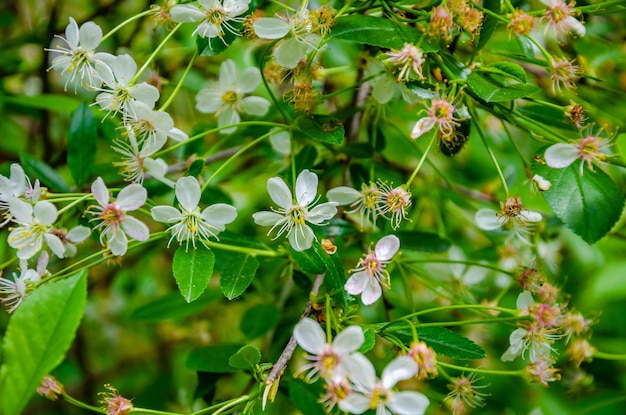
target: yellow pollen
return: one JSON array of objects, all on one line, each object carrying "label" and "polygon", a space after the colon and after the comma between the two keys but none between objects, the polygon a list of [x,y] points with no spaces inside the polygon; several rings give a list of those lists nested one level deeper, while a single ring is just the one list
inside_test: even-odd
[{"label": "yellow pollen", "polygon": [[225,103],[229,104],[233,104],[237,102],[239,100],[239,96],[237,92],[233,91],[227,91],[222,95],[222,99]]}]

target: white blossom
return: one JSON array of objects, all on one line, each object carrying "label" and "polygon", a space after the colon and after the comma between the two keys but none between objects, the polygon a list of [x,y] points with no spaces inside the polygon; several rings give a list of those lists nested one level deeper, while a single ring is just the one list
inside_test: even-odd
[{"label": "white blossom", "polygon": [[0,300],[7,309],[8,313],[13,313],[20,305],[28,293],[30,284],[35,283],[41,280],[41,275],[35,270],[29,269],[26,261],[20,261],[20,273],[19,277],[14,271],[13,275],[13,280],[6,278],[0,278]]},{"label": "white blossom", "polygon": [[13,198],[9,202],[11,214],[18,225],[10,233],[8,239],[9,245],[18,250],[17,254],[18,258],[25,260],[30,258],[42,249],[44,242],[57,257],[63,258],[65,249],[60,239],[53,232],[53,225],[57,219],[58,213],[57,208],[51,203],[47,201],[43,201],[37,202],[34,206],[17,198]]},{"label": "white blossom", "polygon": [[236,35],[239,31],[232,25],[243,21],[242,15],[247,11],[250,0],[199,0],[199,7],[192,4],[181,4],[173,6],[170,11],[173,21],[180,23],[187,22],[200,22],[193,34],[210,40],[214,38],[218,38],[225,43],[224,38],[226,31]]},{"label": "white blossom", "polygon": [[22,168],[19,164],[13,163],[10,167],[10,177],[8,178],[0,174],[0,227],[1,227],[8,223],[12,218],[12,217],[9,207],[9,201],[13,198],[17,198],[21,196],[25,193],[27,179]]}]

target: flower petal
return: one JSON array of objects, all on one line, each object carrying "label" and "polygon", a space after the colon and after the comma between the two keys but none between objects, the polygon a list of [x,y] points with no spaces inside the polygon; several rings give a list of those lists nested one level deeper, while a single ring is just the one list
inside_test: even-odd
[{"label": "flower petal", "polygon": [[381,297],[382,293],[382,289],[377,279],[373,278],[368,278],[367,283],[361,295],[362,302],[366,305],[370,305],[377,301]]},{"label": "flower petal", "polygon": [[419,120],[415,125],[411,133],[410,138],[414,140],[421,136],[425,133],[429,131],[434,127],[435,123],[434,118],[426,117]]},{"label": "flower petal", "polygon": [[338,405],[341,411],[352,414],[361,414],[368,410],[370,405],[370,399],[362,394],[356,393],[352,393],[345,398],[339,401]]},{"label": "flower petal", "polygon": [[215,88],[206,88],[199,91],[196,95],[196,109],[201,112],[206,113],[215,113],[223,106],[224,102],[222,99],[222,91]]},{"label": "flower petal", "polygon": [[173,21],[178,23],[189,22],[197,22],[202,20],[206,17],[204,12],[197,7],[189,4],[183,5],[176,5],[170,9],[170,14]]},{"label": "flower petal", "polygon": [[67,237],[68,240],[73,243],[79,243],[84,241],[90,235],[91,231],[88,227],[82,226],[79,225],[73,228],[68,232]]},{"label": "flower petal", "polygon": [[312,209],[308,214],[306,218],[310,223],[316,224],[320,224],[328,220],[329,220],[337,214],[337,206],[335,202],[328,202],[319,205]]},{"label": "flower petal", "polygon": [[214,204],[206,208],[202,211],[201,216],[207,223],[221,231],[225,230],[225,225],[231,223],[236,219],[237,215],[237,209],[230,205],[222,203],[217,203],[219,204]]},{"label": "flower petal", "polygon": [[288,239],[290,244],[294,250],[299,251],[303,251],[309,249],[312,245],[314,239],[315,241],[315,236],[312,230],[309,226],[297,224],[291,228],[288,235]]},{"label": "flower petal", "polygon": [[43,234],[47,245],[54,254],[59,258],[64,258],[65,247],[59,237],[49,233]]},{"label": "flower petal", "polygon": [[149,237],[149,229],[144,223],[137,219],[131,216],[126,216],[121,219],[121,225],[124,232],[134,239],[138,241],[146,241]]},{"label": "flower petal", "polygon": [[91,187],[91,191],[95,198],[102,207],[106,206],[109,202],[109,194],[108,189],[104,183],[101,177],[98,177],[93,183]]},{"label": "flower petal", "polygon": [[119,231],[112,234],[110,239],[108,241],[107,245],[113,255],[117,256],[121,256],[125,254],[127,250],[128,240],[126,234],[123,232]]},{"label": "flower petal", "polygon": [[547,164],[553,168],[564,168],[572,164],[575,160],[579,158],[579,150],[574,144],[558,143],[549,147],[546,151],[544,157]]},{"label": "flower petal", "polygon": [[41,201],[35,204],[33,211],[34,218],[38,220],[41,224],[49,226],[53,224],[56,221],[58,214],[56,206],[51,203],[47,201]]},{"label": "flower petal", "polygon": [[33,217],[33,206],[30,204],[20,199],[14,198],[9,198],[9,209],[11,214],[17,222],[28,224],[32,223]]},{"label": "flower petal", "polygon": [[278,177],[274,177],[267,180],[267,190],[269,195],[273,202],[277,204],[280,207],[286,210],[292,207],[293,200],[292,199],[292,194],[290,190],[282,179]]},{"label": "flower petal", "polygon": [[201,188],[197,179],[192,176],[186,176],[178,179],[175,186],[175,191],[177,199],[181,206],[188,211],[192,211],[197,208],[201,197]]},{"label": "flower petal", "polygon": [[255,32],[258,37],[264,39],[278,39],[283,37],[289,32],[290,28],[289,23],[277,18],[271,18],[263,17],[254,21],[253,26]]},{"label": "flower petal", "polygon": [[80,27],[79,34],[80,44],[83,49],[92,51],[98,47],[102,38],[103,33],[101,28],[95,23],[89,20]]},{"label": "flower petal", "polygon": [[305,318],[298,322],[294,328],[293,335],[299,346],[306,351],[315,355],[321,355],[325,348],[326,344],[326,337],[320,325],[309,318]]},{"label": "flower petal", "polygon": [[261,74],[259,69],[255,67],[249,67],[239,74],[236,85],[238,91],[242,93],[250,93],[255,89],[261,84],[262,80]]},{"label": "flower petal", "polygon": [[253,219],[255,223],[260,226],[272,226],[282,219],[284,219],[284,216],[274,212],[265,211],[261,211],[253,214]]},{"label": "flower petal", "polygon": [[500,229],[502,225],[499,219],[495,210],[486,208],[483,208],[476,212],[475,217],[475,221],[478,227],[484,230],[490,231],[493,230]]},{"label": "flower petal", "polygon": [[218,114],[218,126],[221,127],[232,125],[232,127],[222,129],[220,132],[222,134],[229,134],[233,132],[237,129],[237,125],[240,121],[240,116],[238,112],[234,108],[230,107],[226,107]]},{"label": "flower petal", "polygon": [[237,75],[237,70],[234,61],[231,59],[227,59],[220,65],[219,82],[220,86],[224,87],[228,86],[237,85],[238,78]]},{"label": "flower petal", "polygon": [[258,116],[264,116],[268,111],[271,105],[269,101],[264,98],[255,96],[249,96],[240,100],[240,105],[243,111],[249,115]]},{"label": "flower petal", "polygon": [[336,353],[340,355],[345,354],[356,351],[359,347],[360,348],[364,341],[364,336],[363,329],[359,326],[354,325],[346,328],[338,334],[332,342],[332,346]]},{"label": "flower petal", "polygon": [[146,189],[139,184],[135,183],[127,186],[120,191],[117,196],[116,202],[122,210],[127,211],[132,211],[137,209],[145,204],[147,197],[147,193]]},{"label": "flower petal", "polygon": [[306,206],[314,200],[317,196],[318,178],[316,174],[309,171],[310,170],[304,169],[298,176],[296,182],[296,200],[300,206]]},{"label": "flower petal", "polygon": [[383,371],[381,378],[384,387],[390,389],[398,383],[399,381],[408,379],[416,375],[418,371],[418,366],[414,359],[408,356],[402,356],[395,359],[388,364]]},{"label": "flower petal", "polygon": [[155,206],[150,210],[152,218],[156,221],[164,223],[168,223],[177,222],[181,220],[182,216],[180,211],[173,207],[169,206],[162,205],[160,206]]},{"label": "flower petal", "polygon": [[385,261],[390,260],[398,251],[400,247],[400,241],[398,237],[394,235],[387,235],[378,241],[375,247],[375,254],[377,259]]},{"label": "flower petal", "polygon": [[274,50],[274,56],[277,62],[282,66],[288,69],[294,69],[299,63],[302,58],[306,53],[307,45],[299,42],[294,37],[281,42]]},{"label": "flower petal", "polygon": [[[363,354],[356,352],[351,355],[350,359],[347,359],[344,364],[348,372],[348,375],[355,384],[367,391],[371,391],[376,383],[377,380],[374,366]],[[368,405],[369,407],[369,400]]]},{"label": "flower petal", "polygon": [[357,190],[347,186],[340,186],[329,190],[326,195],[329,201],[337,203],[339,205],[348,205],[353,203],[361,197],[361,193]]},{"label": "flower petal", "polygon": [[358,295],[362,293],[366,286],[369,280],[369,277],[366,272],[360,271],[361,272],[356,272],[349,277],[344,286],[344,288],[349,294],[354,295]]},{"label": "flower petal", "polygon": [[402,392],[395,393],[390,400],[387,405],[392,412],[399,415],[423,415],[429,405],[429,401],[427,397],[420,393],[413,391],[400,391]]}]

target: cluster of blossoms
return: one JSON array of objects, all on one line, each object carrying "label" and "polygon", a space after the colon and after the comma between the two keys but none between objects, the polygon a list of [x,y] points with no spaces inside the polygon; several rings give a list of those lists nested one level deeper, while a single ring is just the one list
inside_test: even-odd
[{"label": "cluster of blossoms", "polygon": [[353,414],[361,414],[370,409],[375,409],[377,414],[422,415],[429,405],[429,401],[423,394],[413,391],[396,391],[394,387],[398,382],[412,378],[418,374],[418,365],[412,357],[407,355],[399,357],[390,362],[383,371],[381,378],[377,378],[374,366],[365,356],[357,351],[364,343],[364,334],[360,326],[351,326],[339,333],[331,343],[327,342],[324,332],[315,321],[305,318],[298,323],[294,329],[294,337],[302,349],[311,354],[305,357],[312,362],[300,368],[299,373],[308,371],[304,378],[310,381],[323,378],[327,392],[321,399],[329,412],[337,405],[340,410]]},{"label": "cluster of blossoms", "polygon": [[478,32],[482,24],[484,16],[481,11],[471,6],[471,2],[464,0],[448,0],[435,7],[431,10],[429,22],[425,32],[433,39],[444,39],[447,43],[451,41],[454,35],[463,30],[470,34],[474,38]]}]

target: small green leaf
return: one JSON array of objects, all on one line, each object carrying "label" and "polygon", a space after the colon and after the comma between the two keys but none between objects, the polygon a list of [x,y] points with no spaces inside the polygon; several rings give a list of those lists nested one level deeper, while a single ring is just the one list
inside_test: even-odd
[{"label": "small green leaf", "polygon": [[364,334],[364,342],[358,350],[358,352],[362,353],[366,353],[371,350],[375,346],[375,342],[376,336],[375,331],[369,328],[367,328],[363,330]]},{"label": "small green leaf", "polygon": [[235,344],[223,343],[225,344],[211,345],[191,350],[186,361],[186,367],[193,370],[214,373],[223,373],[236,372],[237,370],[229,364],[230,357],[237,353],[244,345],[239,344]]},{"label": "small green leaf", "polygon": [[448,250],[451,244],[449,240],[441,238],[438,234],[414,231],[399,231],[394,234],[400,239],[400,249],[405,250],[410,250],[424,252],[444,252]]},{"label": "small green leaf", "polygon": [[280,318],[280,309],[274,304],[268,303],[266,304],[258,304],[248,309],[244,314],[241,321],[240,328],[241,331],[247,338],[252,339],[256,338],[267,332],[277,324]]},{"label": "small green leaf", "polygon": [[305,135],[317,141],[332,144],[343,144],[345,132],[342,122],[325,115],[311,115],[313,116],[299,118],[296,122],[296,128]]},{"label": "small green leaf", "polygon": [[203,159],[195,159],[191,164],[188,169],[187,175],[190,176],[197,178],[199,177],[205,165],[205,163]]},{"label": "small green leaf", "polygon": [[152,322],[158,322],[170,319],[180,319],[197,313],[201,311],[207,306],[215,302],[221,298],[221,293],[216,290],[207,290],[191,304],[184,300],[179,293],[171,293],[161,297],[146,304],[142,305],[131,312],[129,319],[137,321]]},{"label": "small green leaf", "polygon": [[[532,172],[550,181],[552,185],[549,189],[543,192],[544,197],[556,215],[560,219],[573,231],[589,244],[593,244],[607,234],[619,219],[624,207],[624,195],[612,179],[597,166],[593,172],[584,167],[582,176],[580,172],[580,163],[578,159],[568,167],[561,169],[554,169],[533,159],[531,163]],[[542,157],[547,146],[538,151],[538,157]]]},{"label": "small green leaf", "polygon": [[233,355],[229,358],[229,365],[236,369],[249,370],[254,371],[256,365],[260,362],[261,358],[261,353],[259,349],[255,346],[251,344],[244,346],[240,349]]},{"label": "small green leaf", "polygon": [[181,294],[187,302],[195,301],[205,290],[211,278],[215,261],[215,256],[212,251],[201,245],[196,248],[188,251],[182,246],[177,249],[173,259],[172,270]]},{"label": "small green leaf", "polygon": [[[475,49],[474,54],[480,50],[485,46],[497,27],[499,20],[487,13],[485,13],[483,22],[480,31],[478,42]],[[493,12],[497,15],[500,15],[501,11],[501,0],[484,0],[483,5],[484,8]]]},{"label": "small green leaf", "polygon": [[259,264],[258,260],[250,255],[237,255],[237,257],[232,258],[223,268],[220,275],[220,286],[224,296],[230,300],[242,294],[247,288],[255,277]]},{"label": "small green leaf", "polygon": [[514,83],[508,82],[506,78],[494,74],[489,76],[476,72],[472,72],[467,79],[470,89],[480,98],[488,102],[499,102],[508,101],[521,98],[526,97],[541,91],[539,87],[532,85],[520,83]]},{"label": "small green leaf", "polygon": [[505,62],[496,62],[486,66],[479,67],[477,71],[485,73],[493,73],[512,78],[524,84],[527,82],[527,76],[526,72],[520,65],[510,62],[503,61]]},{"label": "small green leaf", "polygon": [[21,153],[20,156],[21,164],[26,174],[32,177],[37,177],[41,182],[45,186],[56,192],[65,193],[70,193],[70,188],[66,182],[54,169],[44,162],[26,153]]},{"label": "small green leaf", "polygon": [[[442,327],[417,327],[417,333],[418,337],[434,350],[438,354],[444,356],[461,360],[477,360],[485,357],[486,353],[482,348],[471,340],[457,333]],[[391,325],[379,334],[384,337],[387,333],[397,338],[408,346],[413,340],[413,332],[407,323],[399,322]],[[379,325],[382,327],[384,323]]]},{"label": "small green leaf", "polygon": [[88,179],[94,164],[96,153],[96,140],[97,126],[91,109],[88,104],[82,103],[77,109],[72,116],[68,138],[67,157],[67,162],[77,187],[81,188]]},{"label": "small green leaf", "polygon": [[[386,48],[400,50],[406,43],[419,44],[423,35],[421,32],[412,27],[400,24],[386,18],[371,16],[354,14],[337,19],[332,27],[331,38],[346,40],[362,44],[366,44]],[[433,52],[438,50],[438,45],[427,42],[421,42],[420,47],[424,52]]]},{"label": "small green leaf", "polygon": [[63,359],[72,342],[84,311],[87,293],[86,270],[70,277],[45,284],[37,288],[24,300],[10,320],[3,340],[3,363],[0,373],[0,413],[7,415],[16,415],[20,414],[34,393],[42,378],[54,369]]}]

